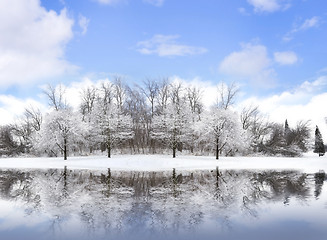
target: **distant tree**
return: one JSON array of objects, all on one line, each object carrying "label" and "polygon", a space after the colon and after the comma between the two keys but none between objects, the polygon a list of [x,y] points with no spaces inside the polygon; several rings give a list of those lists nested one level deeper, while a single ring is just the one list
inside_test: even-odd
[{"label": "distant tree", "polygon": [[144,87],[139,87],[139,89],[141,92],[146,98],[150,105],[151,117],[153,117],[154,113],[156,100],[158,93],[159,86],[157,81],[153,79],[149,79],[149,78],[144,81],[143,82]]},{"label": "distant tree", "polygon": [[281,152],[280,148],[281,149],[285,146],[284,129],[283,125],[278,123],[271,123],[269,127],[270,129],[270,134],[269,138],[265,142],[265,150],[268,150],[267,154],[268,153],[276,154]]},{"label": "distant tree", "polygon": [[284,126],[282,124],[272,123],[269,124],[269,134],[265,140],[260,143],[259,147],[259,151],[260,151],[266,154],[273,155],[279,154],[281,155],[293,157],[297,156],[301,156],[304,151],[305,153],[308,149],[310,137],[310,121],[299,121],[295,128],[290,128],[286,119]]},{"label": "distant tree", "polygon": [[314,153],[318,153],[319,157],[324,155],[325,153],[325,149],[323,141],[322,136],[318,127],[319,126],[316,126],[315,135],[315,142]]},{"label": "distant tree", "polygon": [[294,134],[291,133],[294,132],[290,129],[287,118],[285,121],[284,128],[284,137],[286,146],[290,146],[293,142]]},{"label": "distant tree", "polygon": [[118,76],[116,76],[114,80],[113,89],[114,92],[113,93],[114,99],[116,100],[116,104],[119,109],[119,110],[124,111],[124,104],[126,100],[127,94],[127,87],[124,82],[122,77]]},{"label": "distant tree", "polygon": [[83,117],[83,121],[88,121],[90,120],[86,118],[89,118],[92,113],[94,109],[95,102],[97,97],[97,90],[94,86],[90,87],[89,87],[81,91],[81,98],[80,111]]},{"label": "distant tree", "polygon": [[290,129],[287,119],[285,120],[284,131],[284,135],[286,136],[290,133]]},{"label": "distant tree", "polygon": [[18,120],[19,121],[11,125],[12,133],[18,140],[20,144],[20,149],[25,153],[29,153],[31,148],[33,147],[34,142],[35,132],[39,131],[42,123],[42,114],[40,110],[31,106],[30,107],[25,109],[24,116],[23,116]]},{"label": "distant tree", "polygon": [[132,120],[132,126],[134,134],[132,141],[130,141],[130,148],[132,148],[134,152],[140,153],[140,151],[145,154],[146,149],[152,149],[152,145],[150,140],[151,118],[152,116],[150,112],[152,107],[147,103],[147,99],[138,86],[133,88],[127,88],[127,96],[125,104],[125,110],[126,114],[130,116]]},{"label": "distant tree", "polygon": [[43,92],[47,97],[49,102],[48,103],[50,107],[57,111],[61,109],[63,109],[67,107],[67,105],[65,97],[65,87],[61,84],[57,85],[59,86],[54,86],[49,84],[44,90]]},{"label": "distant tree", "polygon": [[241,113],[240,116],[241,121],[242,125],[242,127],[244,130],[248,130],[255,122],[259,113],[258,106],[248,106],[243,108]]},{"label": "distant tree", "polygon": [[158,82],[157,99],[156,112],[157,114],[161,114],[167,106],[169,97],[170,87],[169,80],[165,78]]},{"label": "distant tree", "polygon": [[1,155],[5,155],[9,156],[12,155],[17,154],[20,152],[19,145],[14,141],[13,137],[12,130],[11,126],[7,125],[5,126],[0,126],[0,157]]},{"label": "distant tree", "polygon": [[221,82],[221,84],[217,86],[217,92],[218,94],[216,104],[218,107],[226,110],[227,109],[235,103],[235,99],[239,90],[235,83],[230,83],[232,84],[227,85],[223,82]]},{"label": "distant tree", "polygon": [[299,121],[294,129],[289,129],[289,131],[287,135],[286,136],[286,143],[289,148],[293,148],[293,149],[298,151],[301,152],[299,153],[308,151],[310,136],[311,138],[310,131],[310,121]]},{"label": "distant tree", "polygon": [[248,140],[250,143],[254,152],[258,152],[259,151],[262,144],[266,139],[271,131],[271,125],[265,117],[259,112],[258,107],[259,106],[251,106],[251,105],[243,108],[240,114],[240,118],[242,126],[242,128],[248,132]]}]

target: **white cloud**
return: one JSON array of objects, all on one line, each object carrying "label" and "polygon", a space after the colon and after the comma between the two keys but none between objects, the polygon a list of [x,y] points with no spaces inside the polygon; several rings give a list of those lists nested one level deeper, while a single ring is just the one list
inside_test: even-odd
[{"label": "white cloud", "polygon": [[158,7],[162,6],[165,0],[143,0],[143,2],[151,4],[157,7]]},{"label": "white cloud", "polygon": [[294,26],[292,30],[285,34],[285,35],[283,38],[284,41],[289,41],[293,39],[295,33],[296,34],[298,32],[305,31],[311,28],[318,27],[320,23],[321,22],[319,17],[315,16],[309,19],[304,20],[304,21],[302,24]]},{"label": "white cloud", "polygon": [[279,10],[280,6],[277,1],[278,0],[248,0],[248,3],[252,5],[253,6],[255,11],[258,12],[265,11],[272,12],[278,10]]},{"label": "white cloud", "polygon": [[289,8],[291,6],[288,0],[247,0],[248,3],[254,7],[254,11],[257,12],[273,12],[281,10],[285,10]]},{"label": "white cloud", "polygon": [[303,23],[299,28],[298,30],[306,30],[310,28],[318,26],[319,22],[319,18],[316,16],[313,17],[309,19],[306,19]]},{"label": "white cloud", "polygon": [[287,119],[290,124],[294,126],[299,120],[311,120],[313,129],[312,134],[314,131],[314,126],[318,125],[323,135],[327,140],[327,126],[325,122],[325,117],[327,117],[327,113],[321,108],[327,100],[327,93],[323,90],[327,88],[327,76],[322,76],[311,82],[306,81],[291,91],[285,91],[279,94],[263,98],[253,97],[246,99],[241,105],[245,106],[254,105],[259,105],[260,111],[268,116],[271,121],[282,123]]},{"label": "white cloud", "polygon": [[72,39],[73,35],[72,29],[74,21],[68,17],[65,8],[59,14],[51,10],[49,11],[42,7],[39,0],[2,0],[2,5],[7,6],[0,9],[0,87],[6,87],[15,84],[26,84],[34,82],[38,79],[56,76],[76,68],[64,60],[64,52],[66,44]]},{"label": "white cloud", "polygon": [[83,15],[79,15],[79,22],[78,22],[80,27],[82,31],[82,35],[85,35],[88,29],[88,27],[90,20],[84,16]]},{"label": "white cloud", "polygon": [[266,47],[258,44],[254,45],[250,43],[242,45],[242,50],[237,52],[233,52],[227,56],[222,61],[219,66],[219,71],[225,74],[238,77],[247,79],[255,82],[256,83],[268,86],[271,86],[275,80],[275,70],[271,66],[271,61],[268,56]]},{"label": "white cloud", "polygon": [[314,81],[311,82],[307,81],[304,82],[299,86],[298,91],[300,91],[310,93],[314,93],[318,91],[320,91],[326,87],[327,87],[327,76],[323,76],[319,77]]},{"label": "white cloud", "polygon": [[24,113],[25,109],[32,106],[41,110],[45,110],[45,106],[43,105],[39,102],[31,98],[23,99],[18,98],[11,95],[0,95],[0,114],[1,116],[0,121],[0,125],[9,124],[15,123],[14,122],[18,119],[16,118],[20,116]]},{"label": "white cloud", "polygon": [[297,57],[296,53],[295,53],[291,51],[287,51],[283,52],[275,52],[274,55],[274,60],[278,63],[282,65],[290,65],[294,64],[298,61],[298,57]]},{"label": "white cloud", "polygon": [[154,54],[160,56],[166,57],[167,56],[184,56],[191,55],[202,54],[207,52],[207,49],[202,47],[198,47],[180,44],[175,41],[180,38],[179,37],[178,35],[154,35],[151,39],[143,41],[138,42],[137,45],[137,51],[138,51],[143,54],[148,55]]},{"label": "white cloud", "polygon": [[241,7],[242,8],[238,8],[238,10],[241,14],[245,16],[249,16],[250,15],[247,11],[246,9]]}]

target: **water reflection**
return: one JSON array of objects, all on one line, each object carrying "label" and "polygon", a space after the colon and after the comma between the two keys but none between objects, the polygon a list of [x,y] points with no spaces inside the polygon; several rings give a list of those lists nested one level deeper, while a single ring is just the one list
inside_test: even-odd
[{"label": "water reflection", "polygon": [[219,238],[238,239],[323,239],[327,234],[326,214],[327,196],[324,184],[326,177],[324,172],[310,174],[294,171],[221,171],[217,168],[211,171],[179,172],[174,169],[170,172],[125,172],[109,171],[103,172],[72,170],[65,168],[61,170],[56,169],[23,171],[19,170],[0,170],[0,237],[6,239],[43,239],[201,239],[215,239]]}]

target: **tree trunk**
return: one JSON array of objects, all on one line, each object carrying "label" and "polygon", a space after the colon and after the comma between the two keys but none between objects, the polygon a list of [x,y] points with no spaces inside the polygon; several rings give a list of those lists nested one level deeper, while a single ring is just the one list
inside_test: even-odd
[{"label": "tree trunk", "polygon": [[67,140],[68,139],[64,138],[64,160],[67,160]]},{"label": "tree trunk", "polygon": [[219,138],[216,138],[216,158],[218,161],[219,157]]},{"label": "tree trunk", "polygon": [[112,147],[108,146],[107,147],[108,158],[111,158],[111,148]]},{"label": "tree trunk", "polygon": [[173,147],[173,158],[177,157],[176,156],[176,147]]}]

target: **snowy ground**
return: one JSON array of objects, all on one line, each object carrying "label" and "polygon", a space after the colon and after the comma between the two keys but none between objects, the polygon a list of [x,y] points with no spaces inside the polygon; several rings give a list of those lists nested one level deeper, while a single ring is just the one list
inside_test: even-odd
[{"label": "snowy ground", "polygon": [[217,165],[221,169],[296,169],[311,173],[323,170],[327,173],[327,157],[319,157],[316,155],[308,154],[303,157],[299,158],[271,157],[221,157],[218,161],[212,156],[178,156],[174,159],[168,155],[115,155],[110,159],[104,156],[70,157],[65,161],[61,158],[0,158],[0,168],[4,169],[13,168],[18,168],[22,169],[31,168],[45,169],[52,168],[64,168],[65,165],[69,169],[83,169],[104,170],[108,168],[112,170],[158,171],[171,170],[174,168],[177,170],[198,170],[215,169]]}]

